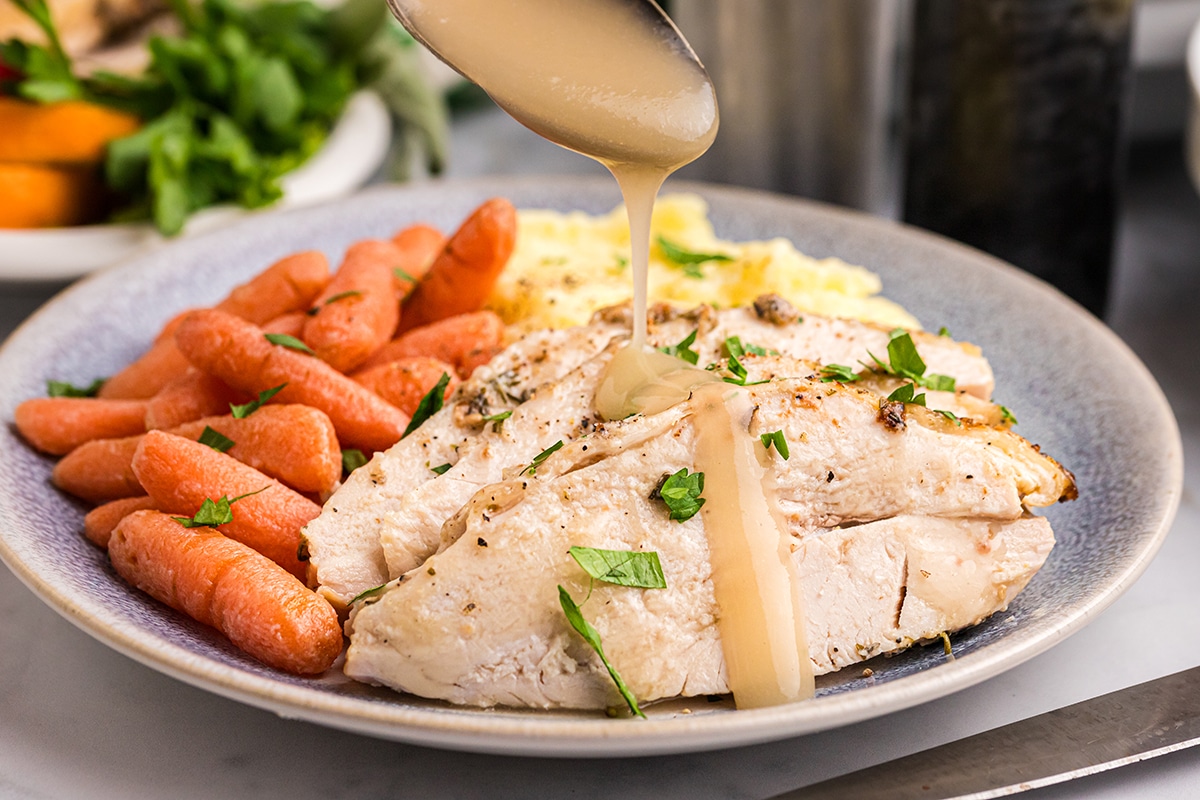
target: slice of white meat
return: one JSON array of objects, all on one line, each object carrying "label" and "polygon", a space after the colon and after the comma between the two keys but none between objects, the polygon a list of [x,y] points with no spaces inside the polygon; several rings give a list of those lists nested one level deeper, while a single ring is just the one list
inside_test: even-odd
[{"label": "slice of white meat", "polygon": [[321,514],[304,528],[303,535],[309,562],[309,583],[338,608],[362,592],[387,582],[391,577],[380,538],[389,509],[396,508],[410,492],[438,476],[432,468],[455,463],[463,446],[482,431],[483,426],[470,417],[510,411],[526,400],[538,386],[557,379],[599,352],[619,330],[615,326],[602,324],[562,331],[546,330],[527,335],[476,370],[455,395],[459,402],[449,404],[385,453],[376,453],[368,464],[352,473],[324,506]]},{"label": "slice of white meat", "polygon": [[[629,314],[615,308],[589,325],[562,331],[542,331],[527,335],[477,371],[458,391],[450,404],[411,435],[355,473],[327,503],[321,516],[305,528],[313,584],[338,607],[360,593],[413,569],[439,547],[441,523],[482,486],[500,479],[506,468],[523,466],[548,445],[586,433],[595,415],[590,408],[609,353],[605,348],[624,337],[621,323]],[[870,362],[870,353],[886,355],[889,333],[881,328],[848,320],[834,320],[808,315],[798,319],[777,304],[768,314],[751,309],[714,310],[705,306],[683,313],[656,308],[649,330],[655,346],[672,346],[697,331],[694,347],[701,365],[725,362],[725,339],[737,335],[750,344],[787,354],[780,358],[747,356],[747,366],[763,376],[810,374],[821,364]],[[914,334],[929,370],[951,375],[981,396],[991,391],[991,369],[975,347],[937,336]],[[483,420],[505,412],[513,412],[500,426]],[[431,469],[448,465],[441,477]]]},{"label": "slice of white meat", "polygon": [[[595,654],[572,631],[558,604],[557,585],[566,587],[601,634],[607,655],[642,700],[727,691],[702,514],[681,523],[670,520],[654,490],[665,473],[694,468],[692,416],[687,402],[658,415],[598,426],[594,433],[549,457],[534,476],[520,476],[483,488],[446,526],[454,543],[405,576],[376,602],[355,612],[345,672],[355,678],[461,704],[593,708],[616,703],[611,682]],[[794,557],[808,604],[809,653],[818,674],[964,626],[1005,607],[1043,561],[1053,541],[1047,522],[1025,513],[1021,499],[1069,495],[1070,476],[1033,449],[1011,433],[989,430],[986,437],[931,414],[912,413],[901,426],[882,418],[877,395],[801,378],[751,387],[755,409],[748,430],[783,430],[792,444],[790,460],[768,460],[782,500],[790,504],[787,529],[795,539]],[[669,588],[642,590],[591,582],[566,552],[571,545],[658,552]],[[979,476],[961,493],[940,481],[942,469]],[[876,447],[874,433],[845,437],[868,426],[891,447]],[[825,477],[833,469],[848,476],[839,488]],[[793,401],[803,393],[822,394],[822,401]]]}]

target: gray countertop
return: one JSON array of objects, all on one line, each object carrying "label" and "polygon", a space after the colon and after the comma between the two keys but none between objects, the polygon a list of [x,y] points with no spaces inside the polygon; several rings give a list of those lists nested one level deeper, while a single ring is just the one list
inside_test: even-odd
[{"label": "gray countertop", "polygon": [[[277,798],[487,797],[762,798],[1200,663],[1200,470],[1188,469],[1179,516],[1160,554],[1139,582],[1087,628],[1038,657],[983,684],[922,706],[828,732],[760,746],[690,755],[597,762],[485,756],[426,749],[367,738],[277,716],[201,691],[141,666],[88,637],[41,603],[5,569],[0,577],[0,798],[236,797]],[[1129,343],[1160,381],[1180,421],[1187,464],[1200,462],[1200,200],[1185,177],[1177,143],[1138,147],[1131,159],[1118,253],[1114,299],[1107,322]],[[585,160],[527,139],[524,131],[484,114],[461,121],[455,132],[456,175],[527,172],[576,173],[594,169]],[[1173,798],[1194,796],[1200,781],[1199,748],[1028,794],[1032,798]],[[0,339],[62,287],[0,284]]]}]

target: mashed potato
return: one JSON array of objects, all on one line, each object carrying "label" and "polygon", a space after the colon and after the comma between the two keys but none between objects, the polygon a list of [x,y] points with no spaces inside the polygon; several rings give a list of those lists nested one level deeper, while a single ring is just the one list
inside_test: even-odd
[{"label": "mashed potato", "polygon": [[[649,279],[650,301],[689,307],[705,302],[721,308],[748,305],[758,296],[771,291],[785,297],[800,310],[829,316],[850,317],[891,326],[919,328],[919,323],[900,306],[878,295],[882,283],[874,273],[835,258],[815,259],[798,252],[790,241],[780,238],[767,241],[737,243],[717,239],[707,215],[707,205],[699,196],[678,193],[659,198],[653,216]],[[541,210],[521,210],[516,249],[488,303],[506,322],[522,330],[585,324],[596,309],[623,302],[632,296],[628,224],[623,206],[606,215],[593,217],[580,212],[565,213]],[[672,260],[659,243],[659,238],[692,254],[720,254],[730,258],[683,265]]]}]

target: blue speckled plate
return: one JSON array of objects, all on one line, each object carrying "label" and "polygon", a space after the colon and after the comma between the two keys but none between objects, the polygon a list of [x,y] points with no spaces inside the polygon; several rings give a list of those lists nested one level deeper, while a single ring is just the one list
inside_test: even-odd
[{"label": "blue speckled plate", "polygon": [[[354,683],[335,670],[319,680],[278,673],[244,656],[213,633],[128,588],[80,533],[84,508],[50,487],[51,460],[28,450],[8,424],[0,427],[0,557],[44,601],[88,633],[129,656],[189,683],[282,714],[376,736],[435,746],[511,754],[605,756],[693,751],[761,742],[839,726],[923,702],[975,684],[1032,657],[1088,623],[1138,577],[1162,542],[1177,506],[1183,477],[1179,431],[1160,389],[1137,358],[1103,325],[1048,286],[989,257],[930,235],[862,215],[760,193],[676,183],[707,197],[718,233],[734,240],[786,236],[812,256],[836,255],[880,273],[887,295],[911,309],[927,327],[947,326],[958,337],[981,345],[996,370],[997,399],[1017,412],[1020,432],[1075,472],[1081,499],[1048,510],[1059,541],[1048,562],[1009,610],[955,637],[955,659],[948,661],[937,646],[874,662],[869,680],[856,669],[819,679],[817,699],[789,706],[741,712],[702,700],[653,706],[648,722],[615,721],[591,714],[459,709]],[[164,321],[182,308],[216,302],[233,286],[288,252],[316,247],[336,258],[356,238],[385,235],[412,221],[427,220],[450,230],[484,198],[505,194],[519,206],[606,212],[620,201],[614,183],[605,180],[536,178],[491,180],[372,191],[334,205],[256,217],[210,235],[197,237],[96,275],[65,292],[28,321],[0,350],[0,418],[9,421],[18,402],[43,393],[47,378],[83,383],[115,371],[143,351]]]}]

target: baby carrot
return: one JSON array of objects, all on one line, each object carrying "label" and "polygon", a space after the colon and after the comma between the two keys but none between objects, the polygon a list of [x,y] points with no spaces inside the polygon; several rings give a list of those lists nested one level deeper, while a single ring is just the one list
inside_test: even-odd
[{"label": "baby carrot", "polygon": [[436,359],[425,357],[407,357],[361,371],[351,377],[410,416],[415,412],[421,400],[446,373],[451,377],[443,398],[449,397],[459,383],[452,366]]},{"label": "baby carrot", "polygon": [[385,345],[363,364],[360,370],[380,365],[403,357],[428,356],[452,364],[459,377],[467,379],[477,366],[487,362],[502,349],[505,332],[505,323],[493,312],[485,310],[454,316],[407,331]]},{"label": "baby carrot", "polygon": [[342,467],[341,452],[333,425],[326,414],[315,408],[296,404],[263,406],[248,416],[240,419],[228,415],[204,418],[178,427],[170,432],[194,440],[199,439],[206,428],[211,428],[234,442],[225,452],[230,456],[278,480],[299,492],[321,494],[330,491],[341,477]]},{"label": "baby carrot", "polygon": [[301,675],[318,674],[328,669],[342,651],[343,637],[336,613],[326,600],[307,589],[300,581],[254,551],[210,528],[186,528],[166,513],[139,510],[120,521],[109,542],[109,554],[115,569],[125,580],[160,601],[223,633],[238,647],[269,666]]},{"label": "baby carrot", "polygon": [[[330,491],[341,477],[342,466],[340,450],[332,424],[324,413],[311,407],[298,405],[269,405],[261,408],[246,418],[238,419],[228,415],[208,417],[175,427],[166,432],[195,441],[199,440],[210,427],[233,443],[223,452],[300,492],[320,495]],[[144,489],[132,469],[133,458],[142,436],[86,442],[74,449],[56,464],[51,478],[58,488],[80,498],[96,503],[143,494]]]},{"label": "baby carrot", "polygon": [[100,503],[144,494],[144,490],[132,469],[133,458],[142,436],[100,439],[87,442],[72,450],[53,467],[52,482],[63,491],[94,503]]},{"label": "baby carrot", "polygon": [[320,358],[340,372],[350,372],[389,340],[395,331],[399,316],[393,267],[400,259],[399,249],[389,241],[365,240],[354,244],[348,249],[343,262],[326,288],[315,300],[301,338]]},{"label": "baby carrot", "polygon": [[14,413],[14,422],[21,435],[38,450],[55,455],[66,454],[86,441],[135,435],[144,431],[146,402],[142,400],[120,400],[93,398],[59,397],[32,398],[17,406]]},{"label": "baby carrot", "polygon": [[305,251],[284,257],[247,282],[235,288],[215,308],[259,325],[288,312],[306,309],[329,282],[329,266],[325,255],[316,251]]},{"label": "baby carrot", "polygon": [[428,270],[434,258],[442,251],[447,241],[446,237],[439,229],[424,223],[417,223],[403,229],[393,236],[391,240],[398,250],[401,260],[394,265],[397,292],[401,300],[406,298]]},{"label": "baby carrot", "polygon": [[186,373],[190,365],[177,348],[172,335],[157,340],[144,354],[108,379],[99,391],[99,397],[109,399],[146,399],[152,397],[173,381]]},{"label": "baby carrot", "polygon": [[307,567],[299,560],[300,529],[320,513],[320,506],[251,467],[196,441],[159,431],[150,431],[145,435],[134,456],[133,471],[147,492],[161,510],[189,517],[197,513],[206,499],[215,502],[224,497],[232,499],[240,496],[233,509],[233,521],[221,526],[224,534],[258,551],[294,575],[303,578]]},{"label": "baby carrot", "polygon": [[262,325],[263,333],[282,334],[299,339],[302,335],[305,323],[309,317],[305,311],[294,311],[277,316]]},{"label": "baby carrot", "polygon": [[401,332],[447,317],[479,310],[483,305],[515,246],[517,223],[516,211],[510,202],[502,198],[493,198],[477,208],[451,237],[442,251],[434,260],[427,273],[406,301],[402,309],[400,328]]},{"label": "baby carrot", "polygon": [[166,386],[146,402],[145,429],[168,429],[204,417],[227,413],[231,403],[241,404],[250,400],[243,393],[235,391],[222,381],[204,372],[190,368],[185,374]]},{"label": "baby carrot", "polygon": [[[275,263],[246,283],[236,287],[216,308],[256,323],[260,324],[286,313],[307,307],[329,280],[328,264],[323,254],[309,251],[288,256]],[[146,353],[110,378],[100,390],[99,397],[118,399],[142,399],[152,397],[167,385],[184,374],[189,365],[175,345],[173,332],[188,312],[183,312],[169,321]]]},{"label": "baby carrot", "polygon": [[107,549],[112,532],[122,519],[135,511],[155,508],[154,500],[145,495],[141,495],[113,500],[93,508],[84,518],[84,532],[87,539],[99,547]]},{"label": "baby carrot", "polygon": [[211,373],[237,389],[255,394],[284,385],[271,402],[304,404],[318,408],[330,417],[342,446],[370,452],[386,449],[399,440],[409,421],[407,415],[317,358],[267,341],[260,329],[233,316],[214,310],[202,310],[191,313],[178,330],[175,338],[181,349],[198,368]]}]

